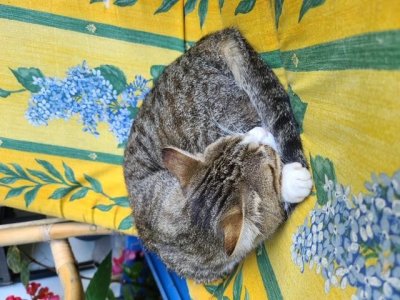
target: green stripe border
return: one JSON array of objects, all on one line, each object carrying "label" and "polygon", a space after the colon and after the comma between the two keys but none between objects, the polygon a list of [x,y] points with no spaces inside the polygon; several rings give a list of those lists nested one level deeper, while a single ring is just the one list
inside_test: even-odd
[{"label": "green stripe border", "polygon": [[[0,18],[40,25],[52,27],[65,30],[73,31],[85,34],[140,44],[152,46],[183,52],[185,49],[185,45],[183,40],[173,37],[167,36],[141,31],[95,22],[68,17],[59,15],[22,8],[0,4]],[[86,28],[89,25],[94,25],[96,28],[94,32],[90,31]]]},{"label": "green stripe border", "polygon": [[[38,143],[32,142],[23,141],[0,137],[1,144],[0,149],[8,149],[26,152],[37,153],[71,158],[95,162],[99,162],[111,164],[116,165],[122,165],[123,161],[123,155],[115,155],[101,152],[91,151],[59,146]],[[96,157],[93,159],[95,153]]]},{"label": "green stripe border", "polygon": [[390,70],[400,70],[400,30],[392,30],[390,31],[385,31],[368,33],[317,45],[291,51],[281,51],[283,65],[286,70],[296,72],[359,69]]}]

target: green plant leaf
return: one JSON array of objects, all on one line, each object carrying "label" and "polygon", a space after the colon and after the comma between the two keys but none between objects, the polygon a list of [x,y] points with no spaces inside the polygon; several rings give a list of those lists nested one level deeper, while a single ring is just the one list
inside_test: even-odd
[{"label": "green plant leaf", "polygon": [[103,0],[90,0],[90,4],[94,3],[103,2],[105,1]]},{"label": "green plant leaf", "polygon": [[179,1],[177,0],[163,0],[161,5],[160,6],[155,12],[154,14],[163,13],[168,11]]},{"label": "green plant leaf", "polygon": [[10,198],[19,196],[26,188],[31,187],[29,186],[21,186],[21,187],[10,189],[6,196],[5,195],[5,200]]},{"label": "green plant leaf", "polygon": [[69,193],[78,187],[79,186],[74,186],[70,187],[65,187],[59,188],[53,192],[51,196],[48,198],[51,199],[58,200],[64,197]]},{"label": "green plant leaf", "polygon": [[233,292],[233,300],[240,300],[242,291],[243,279],[242,271],[243,265],[242,265],[239,270],[236,276],[234,281]]},{"label": "green plant leaf", "polygon": [[63,177],[59,171],[57,171],[55,167],[50,163],[48,161],[36,159],[37,162],[41,165],[52,175],[56,178],[60,180],[60,181],[65,183],[65,181]]},{"label": "green plant leaf", "polygon": [[302,7],[301,6],[298,22],[300,22],[303,17],[304,16],[306,12],[312,8],[314,8],[321,5],[326,1],[324,0],[303,0]]},{"label": "green plant leaf", "polygon": [[244,300],[250,300],[250,295],[246,287],[245,290],[245,296]]},{"label": "green plant leaf", "polygon": [[224,5],[224,0],[219,0],[219,5],[220,13]]},{"label": "green plant leaf", "polygon": [[198,11],[198,15],[200,20],[200,28],[202,28],[207,14],[208,8],[208,0],[200,0]]},{"label": "green plant leaf", "polygon": [[26,287],[27,287],[29,283],[30,273],[29,266],[30,262],[23,258],[21,266],[20,279],[22,284]]},{"label": "green plant leaf", "polygon": [[115,205],[115,204],[106,205],[100,204],[98,205],[96,205],[92,208],[95,209],[99,209],[101,211],[106,212],[112,209]]},{"label": "green plant leaf", "polygon": [[156,82],[161,74],[162,74],[166,66],[164,65],[152,65],[150,69],[150,73],[153,78],[153,82]]},{"label": "green plant leaf", "polygon": [[10,92],[6,90],[4,90],[0,88],[0,96],[1,98],[5,98],[9,96],[10,94],[11,96],[11,92]]},{"label": "green plant leaf", "polygon": [[291,106],[293,111],[299,132],[302,133],[303,131],[303,122],[305,114],[308,104],[302,101],[299,96],[295,93],[294,92],[290,86],[289,87],[288,92]]},{"label": "green plant leaf", "polygon": [[25,88],[33,93],[36,93],[40,91],[40,87],[37,85],[33,83],[34,79],[34,77],[39,78],[44,78],[43,74],[39,69],[35,68],[26,68],[22,67],[15,70],[14,69],[10,69],[13,74],[21,85]]},{"label": "green plant leaf", "polygon": [[25,194],[24,196],[25,202],[26,207],[30,207],[29,206],[35,199],[39,190],[42,186],[43,185],[38,185],[26,193]]},{"label": "green plant leaf", "polygon": [[316,190],[317,197],[317,201],[319,205],[324,205],[328,200],[328,195],[324,189],[325,181],[325,175],[328,180],[332,180],[335,184],[336,180],[336,176],[334,166],[332,162],[328,159],[318,155],[315,157],[310,157],[312,172],[313,174],[313,178]]},{"label": "green plant leaf", "polygon": [[196,6],[197,0],[187,0],[184,7],[184,14],[186,15],[190,13],[194,10],[195,6]]},{"label": "green plant leaf", "polygon": [[38,178],[47,183],[57,183],[59,182],[45,173],[44,172],[35,170],[27,169],[28,172],[33,176]]},{"label": "green plant leaf", "polygon": [[12,184],[18,180],[20,178],[16,177],[4,177],[0,179],[0,183],[5,184]]},{"label": "green plant leaf", "polygon": [[278,28],[279,22],[280,17],[282,12],[282,8],[284,0],[275,0],[275,22],[276,28]]},{"label": "green plant leaf", "polygon": [[120,223],[118,227],[118,230],[126,230],[131,228],[132,226],[133,228],[133,216],[131,215],[129,215],[123,219]]},{"label": "green plant leaf", "polygon": [[7,251],[7,259],[6,257],[8,267],[12,270],[13,273],[17,273],[16,274],[21,272],[22,264],[21,254],[20,251],[17,246],[10,246]]},{"label": "green plant leaf", "polygon": [[2,163],[0,163],[0,173],[2,173],[6,175],[13,176],[17,176],[17,173],[12,170],[6,165]]},{"label": "green plant leaf", "polygon": [[134,6],[132,5],[136,4],[137,0],[116,0],[114,3],[114,5],[121,6],[119,7]]},{"label": "green plant leaf", "polygon": [[84,174],[85,179],[89,182],[93,190],[97,193],[102,193],[103,191],[101,183],[96,179],[88,175]]},{"label": "green plant leaf", "polygon": [[89,188],[85,187],[83,187],[78,190],[78,191],[71,195],[70,201],[72,201],[80,199],[86,196],[89,190]]},{"label": "green plant leaf", "polygon": [[131,285],[125,284],[122,287],[122,292],[123,300],[134,300],[133,293],[133,291],[131,289]]},{"label": "green plant leaf", "polygon": [[111,259],[111,251],[104,259],[100,264],[98,268],[90,282],[87,288],[85,295],[85,300],[105,300],[107,296],[111,281],[111,266],[112,268]]},{"label": "green plant leaf", "polygon": [[74,184],[80,184],[76,179],[73,171],[70,167],[63,162],[63,166],[65,171],[65,176],[67,179],[69,181]]},{"label": "green plant leaf", "polygon": [[124,197],[120,197],[112,198],[113,202],[114,200],[115,205],[122,207],[130,207],[130,202],[128,197],[126,196],[122,196]]},{"label": "green plant leaf", "polygon": [[271,264],[266,251],[264,244],[261,244],[256,251],[256,256],[258,268],[261,275],[264,287],[269,299],[283,300],[283,298]]},{"label": "green plant leaf", "polygon": [[109,288],[106,299],[109,300],[116,300],[115,296],[112,289],[110,288]]},{"label": "green plant leaf", "polygon": [[241,0],[237,7],[235,11],[235,15],[240,14],[238,13],[244,14],[249,13],[253,8],[255,4],[256,0]]},{"label": "green plant leaf", "polygon": [[118,95],[126,88],[127,84],[126,78],[123,72],[118,68],[114,66],[110,65],[102,65],[94,69],[101,71],[100,72],[101,74],[106,80],[108,80]]}]

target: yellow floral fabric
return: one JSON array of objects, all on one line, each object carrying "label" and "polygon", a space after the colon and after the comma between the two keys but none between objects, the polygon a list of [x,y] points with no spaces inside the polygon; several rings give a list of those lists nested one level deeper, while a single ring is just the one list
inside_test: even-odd
[{"label": "yellow floral fabric", "polygon": [[166,66],[207,33],[231,26],[238,27],[287,88],[313,175],[315,186],[314,194],[298,207],[285,225],[268,241],[247,258],[231,276],[220,282],[201,285],[188,281],[192,299],[349,299],[353,295],[361,299],[400,299],[400,144],[397,140],[400,129],[399,113],[400,75],[400,2],[389,0],[371,2],[363,0],[240,0],[236,1],[180,0],[143,1],[139,0],[77,0],[37,1],[0,0],[0,205],[8,206],[72,220],[96,224],[135,235],[121,167],[124,146],[129,128],[153,82]]}]

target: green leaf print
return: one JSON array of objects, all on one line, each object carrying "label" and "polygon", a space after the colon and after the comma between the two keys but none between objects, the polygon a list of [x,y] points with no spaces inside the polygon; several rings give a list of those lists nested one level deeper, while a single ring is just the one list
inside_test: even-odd
[{"label": "green leaf print", "polygon": [[98,204],[100,205],[96,205],[92,208],[95,209],[99,209],[101,211],[106,212],[112,209],[115,205],[113,204],[108,205]]},{"label": "green leaf print", "polygon": [[47,183],[57,183],[59,182],[45,173],[41,171],[29,169],[26,170],[33,176],[36,177],[41,180]]},{"label": "green leaf print", "polygon": [[79,184],[79,183],[76,179],[73,171],[70,167],[63,162],[63,166],[65,171],[65,176],[69,182],[73,183],[74,184]]},{"label": "green leaf print", "polygon": [[275,22],[276,28],[278,28],[279,20],[282,12],[282,8],[284,0],[275,0]]},{"label": "green leaf print", "polygon": [[39,190],[42,186],[43,185],[38,185],[36,186],[25,194],[24,196],[25,202],[26,207],[30,207],[29,206],[35,199]]},{"label": "green leaf print", "polygon": [[5,184],[12,184],[18,180],[18,177],[4,177],[0,179],[0,183]]},{"label": "green leaf print", "polygon": [[220,13],[224,5],[224,0],[219,0],[219,5]]},{"label": "green leaf print", "polygon": [[110,65],[102,65],[96,68],[95,69],[95,70],[99,70],[101,74],[105,79],[109,81],[117,93],[118,95],[125,89],[127,85],[127,81],[124,73],[118,68],[114,66]]},{"label": "green leaf print", "polygon": [[179,1],[177,0],[163,0],[161,5],[160,6],[155,12],[154,14],[163,13],[168,11]]},{"label": "green leaf print", "polygon": [[328,201],[328,196],[324,189],[324,185],[327,184],[327,180],[331,180],[336,183],[336,176],[334,166],[332,162],[328,159],[318,155],[315,157],[310,157],[311,165],[313,176],[314,183],[316,188],[317,200],[318,204],[323,205]]},{"label": "green leaf print", "polygon": [[[26,207],[29,207],[36,197],[40,189],[45,186],[55,186],[55,188],[47,198],[53,200],[65,200],[73,201],[85,198],[89,191],[99,194],[104,202],[105,198],[109,203],[95,205],[92,209],[97,209],[103,212],[107,212],[115,206],[127,208],[131,206],[128,196],[113,197],[106,194],[99,180],[86,174],[83,175],[87,182],[80,182],[77,180],[73,170],[64,161],[62,163],[66,180],[52,163],[44,160],[36,159],[36,162],[45,169],[44,171],[31,169],[25,169],[18,164],[14,163],[10,163],[14,170],[4,163],[0,163],[0,173],[3,177],[0,178],[0,187],[9,189],[4,199],[5,200],[23,195]],[[133,227],[133,217],[129,216],[122,220],[119,226],[122,231]],[[10,186],[18,181],[28,181],[32,185],[15,186],[17,187]]]},{"label": "green leaf print", "polygon": [[38,85],[34,84],[34,79],[37,78],[44,78],[43,74],[39,69],[35,68],[27,68],[21,67],[15,70],[13,69],[10,69],[13,74],[21,85],[28,90],[34,93],[36,93],[40,91],[40,87]]},{"label": "green leaf print", "polygon": [[126,196],[122,196],[124,197],[119,197],[113,198],[110,200],[114,201],[115,205],[122,207],[130,207],[130,205],[129,198]]},{"label": "green leaf print", "polygon": [[10,189],[5,198],[5,200],[10,198],[19,196],[26,188],[30,187],[32,186],[21,186],[23,187],[14,188]]},{"label": "green leaf print", "polygon": [[198,11],[198,15],[200,20],[200,28],[202,28],[207,14],[208,8],[208,0],[200,0]]},{"label": "green leaf print", "polygon": [[250,12],[253,8],[256,2],[256,0],[241,0],[237,7],[235,11],[235,15],[239,14],[245,14]]},{"label": "green leaf print", "polygon": [[245,290],[245,296],[244,300],[250,300],[250,295],[246,287]]},{"label": "green leaf print", "polygon": [[51,199],[58,200],[64,197],[72,191],[76,189],[79,186],[74,186],[70,187],[65,187],[59,188],[53,192],[51,196],[48,198]]},{"label": "green leaf print", "polygon": [[186,15],[192,12],[195,8],[197,1],[198,0],[187,0],[184,7],[184,14]]},{"label": "green leaf print", "polygon": [[214,297],[212,298],[216,298],[219,300],[223,300],[227,299],[229,300],[229,298],[225,296],[224,295],[226,289],[229,285],[232,280],[233,279],[237,269],[233,271],[232,272],[224,281],[223,281],[217,285],[209,284],[205,284],[204,286],[207,291]]},{"label": "green leaf print", "polygon": [[71,196],[70,201],[78,200],[79,199],[84,198],[87,194],[89,190],[89,188],[85,187],[83,187],[81,188]]},{"label": "green leaf print", "polygon": [[279,286],[277,281],[271,264],[266,251],[264,243],[257,248],[256,252],[256,256],[258,268],[261,275],[264,287],[269,299],[274,300],[279,300],[283,299]]},{"label": "green leaf print", "polygon": [[243,276],[242,271],[243,265],[242,265],[239,270],[236,276],[234,281],[233,292],[233,300],[239,300],[241,299],[243,280]]},{"label": "green leaf print", "polygon": [[89,182],[93,190],[97,193],[101,193],[103,192],[101,183],[96,179],[88,175],[84,174],[85,179]]},{"label": "green leaf print", "polygon": [[0,88],[0,96],[1,98],[5,98],[9,96],[10,94],[11,96],[11,92],[10,92],[6,90],[4,90]]},{"label": "green leaf print", "polygon": [[303,122],[305,114],[307,107],[308,104],[302,101],[299,96],[295,93],[294,92],[290,86],[289,87],[288,92],[290,100],[290,102],[294,115],[296,121],[298,126],[299,132],[302,133],[303,131]]},{"label": "green leaf print", "polygon": [[161,74],[162,74],[166,66],[164,65],[152,65],[150,69],[150,73],[153,78],[153,81],[156,82]]},{"label": "green leaf print", "polygon": [[121,7],[132,6],[135,4],[136,4],[137,0],[116,0],[114,3],[114,5],[121,6]]},{"label": "green leaf print", "polygon": [[64,178],[63,177],[59,171],[57,171],[55,167],[50,163],[48,161],[36,159],[37,162],[41,165],[52,175],[56,178],[60,180],[61,182],[65,182]]},{"label": "green leaf print", "polygon": [[18,176],[16,175],[18,174],[13,171],[6,165],[2,163],[0,163],[0,173],[2,173],[6,175],[13,176]]},{"label": "green leaf print", "polygon": [[18,174],[21,178],[29,180],[29,176],[28,175],[19,164],[15,163],[10,164],[12,165]]},{"label": "green leaf print", "polygon": [[90,0],[90,4],[94,3],[103,2],[105,1],[103,0]]},{"label": "green leaf print", "polygon": [[132,226],[133,228],[133,217],[130,215],[129,215],[123,219],[120,223],[118,227],[118,230],[127,230],[131,228]]},{"label": "green leaf print", "polygon": [[302,6],[300,10],[299,18],[298,22],[300,22],[303,17],[304,16],[306,12],[312,8],[314,8],[321,5],[326,1],[324,0],[303,0]]}]

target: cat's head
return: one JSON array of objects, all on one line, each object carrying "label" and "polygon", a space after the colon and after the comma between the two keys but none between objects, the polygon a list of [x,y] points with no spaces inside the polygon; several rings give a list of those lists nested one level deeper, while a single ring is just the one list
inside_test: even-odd
[{"label": "cat's head", "polygon": [[173,147],[163,149],[162,156],[165,167],[178,179],[194,226],[200,226],[219,238],[227,256],[232,257],[242,257],[266,238],[270,236],[285,219],[286,215],[281,198],[281,161],[276,151],[270,147],[256,142],[249,142],[244,135],[222,137],[207,147],[204,153],[192,154]]}]

